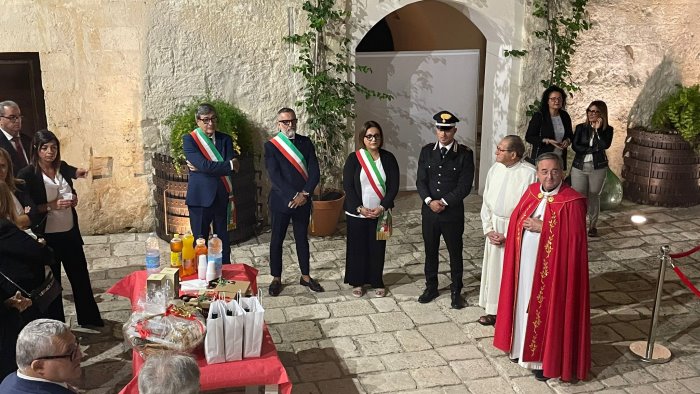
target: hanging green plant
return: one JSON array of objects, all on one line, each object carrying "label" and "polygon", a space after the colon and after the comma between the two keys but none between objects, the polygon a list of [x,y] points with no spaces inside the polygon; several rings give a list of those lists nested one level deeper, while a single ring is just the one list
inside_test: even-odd
[{"label": "hanging green plant", "polygon": [[189,133],[197,127],[195,119],[196,110],[199,105],[203,103],[210,103],[216,110],[218,131],[227,134],[232,138],[235,150],[239,153],[253,153],[253,129],[245,114],[239,109],[224,100],[216,99],[207,96],[195,98],[188,103],[179,107],[176,111],[166,119],[164,123],[171,128],[170,139],[170,154],[176,161],[184,163],[185,159],[182,144],[184,135]]},{"label": "hanging green plant", "polygon": [[688,142],[698,150],[700,149],[700,85],[697,84],[689,87],[685,87],[677,85],[678,89],[664,100],[660,102],[652,117],[651,121],[656,130],[649,130],[652,132],[660,132],[667,133],[676,131]]}]

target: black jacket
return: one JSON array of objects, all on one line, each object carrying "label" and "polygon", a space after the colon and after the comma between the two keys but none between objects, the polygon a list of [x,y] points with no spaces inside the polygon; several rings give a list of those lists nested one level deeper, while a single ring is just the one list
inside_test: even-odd
[{"label": "black jacket", "polygon": [[[26,184],[25,189],[31,199],[35,203],[37,213],[39,206],[47,203],[46,191],[41,170],[36,170],[31,165],[24,168],[19,172],[17,177],[24,180]],[[62,160],[59,169],[60,173],[73,190],[73,194],[77,195],[77,191],[73,187],[73,179],[76,179],[77,168],[71,166]],[[30,215],[32,222],[32,231],[38,235],[44,234],[45,226],[45,222],[47,214],[44,212],[37,215]],[[71,208],[74,221],[74,226],[79,232],[77,212],[75,208]]]},{"label": "black jacket", "polygon": [[[605,150],[609,148],[611,144],[613,136],[613,127],[608,125],[605,129],[600,130],[594,134],[594,129],[587,123],[576,125],[576,129],[572,143],[572,148],[575,154],[572,166],[582,171],[585,157],[588,154],[592,154],[594,170],[608,167],[608,161]],[[593,143],[591,147],[590,141],[593,137]]]},{"label": "black jacket", "polygon": [[[528,125],[525,137],[525,140],[532,145],[531,155],[528,159],[529,163],[534,163],[534,161],[540,154],[554,151],[555,147],[553,145],[541,143],[545,139],[555,139],[555,135],[551,119],[549,113],[543,115],[541,112],[537,112],[533,116]],[[571,142],[573,139],[572,122],[568,113],[560,109],[559,114],[565,130],[563,140],[569,139]],[[567,150],[563,150],[562,157],[564,164],[564,169],[566,169],[567,163]]]},{"label": "black jacket", "polygon": [[[346,195],[344,205],[344,210],[356,215],[356,208],[362,205],[362,190],[360,182],[360,175],[362,167],[357,157],[355,151],[347,157],[343,171],[343,187]],[[393,154],[383,149],[379,149],[379,154],[386,177],[386,192],[379,204],[386,210],[390,209],[394,207],[394,199],[398,193],[400,172],[397,161]]]}]

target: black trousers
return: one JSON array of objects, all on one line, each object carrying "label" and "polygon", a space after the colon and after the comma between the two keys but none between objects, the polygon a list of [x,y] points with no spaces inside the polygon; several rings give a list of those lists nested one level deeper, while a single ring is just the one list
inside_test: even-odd
[{"label": "black trousers", "polygon": [[451,282],[452,280],[451,289],[455,291],[461,291],[463,284],[462,280],[463,276],[463,258],[462,254],[463,246],[464,221],[445,222],[441,222],[435,218],[431,218],[424,215],[422,218],[422,232],[425,248],[425,265],[424,270],[427,288],[437,289],[438,285],[437,273],[438,275],[439,256],[440,236],[444,238],[448,251],[450,260]]},{"label": "black trousers", "polygon": [[[44,237],[48,245],[54,250],[55,264],[50,267],[56,279],[60,282],[61,278],[61,269],[60,264],[62,263],[72,288],[78,323],[81,325],[101,325],[102,321],[98,307],[96,303],[91,285],[86,258],[84,254],[82,238],[76,226],[74,226],[71,230],[59,233],[45,233]],[[61,310],[62,308],[62,297],[61,299]]]},{"label": "black trousers", "polygon": [[292,221],[293,230],[299,267],[302,275],[309,275],[310,267],[309,262],[310,258],[308,236],[308,228],[310,220],[310,212],[311,206],[310,201],[305,205],[296,209],[291,213],[285,213],[270,211],[271,215],[270,267],[270,272],[273,277],[281,277],[282,271],[282,250],[290,220]]},{"label": "black trousers", "polygon": [[347,240],[346,245],[346,263],[344,283],[347,283],[354,287],[358,287],[367,284],[374,288],[384,288],[383,275],[383,271],[385,259],[386,240],[376,240],[376,231],[378,219],[357,218],[352,216],[346,215]]},{"label": "black trousers", "polygon": [[227,218],[228,200],[228,195],[222,183],[217,187],[215,199],[213,203],[210,207],[192,206],[188,205],[191,230],[195,240],[201,235],[206,241],[209,237],[210,229],[213,225],[213,231],[222,242],[222,264],[229,264],[231,252]]}]

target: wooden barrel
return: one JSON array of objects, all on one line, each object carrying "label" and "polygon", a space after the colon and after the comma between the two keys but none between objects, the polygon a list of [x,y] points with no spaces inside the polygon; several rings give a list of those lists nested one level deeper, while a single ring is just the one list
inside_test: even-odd
[{"label": "wooden barrel", "polygon": [[[169,241],[174,233],[183,234],[190,230],[189,214],[185,200],[187,192],[188,171],[186,166],[174,163],[172,157],[165,155],[155,154],[152,160],[154,171],[154,176],[153,180],[156,187],[153,196],[156,202],[156,231],[160,238]],[[261,189],[256,186],[256,172],[254,166],[254,157],[250,155],[244,155],[239,157],[240,165],[240,170],[232,179],[234,193],[237,211],[237,228],[229,232],[229,236],[232,243],[240,243],[254,236],[259,226],[258,213],[258,197]],[[178,165],[181,171],[178,175],[177,169]]]},{"label": "wooden barrel", "polygon": [[700,155],[694,151],[690,144],[679,135],[650,133],[640,129],[629,129],[623,153],[623,167],[622,172],[624,197],[636,203],[672,207],[683,207],[692,206],[700,203]]}]

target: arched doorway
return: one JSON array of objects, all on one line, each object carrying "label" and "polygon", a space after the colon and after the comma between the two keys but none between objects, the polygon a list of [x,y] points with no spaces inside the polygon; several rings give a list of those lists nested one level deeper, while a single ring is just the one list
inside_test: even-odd
[{"label": "arched doorway", "polygon": [[[523,22],[524,4],[514,0],[503,0],[495,2],[485,2],[481,0],[398,0],[389,2],[378,0],[354,3],[353,14],[359,19],[353,28],[352,37],[357,48],[356,57],[362,57],[365,38],[374,42],[378,37],[374,28],[378,23],[388,26],[394,51],[474,50],[479,53],[477,99],[474,106],[476,117],[476,138],[469,145],[475,152],[478,168],[476,179],[483,179],[494,161],[493,152],[498,141],[504,136],[515,132],[518,115],[516,109],[519,97],[519,67],[514,67],[514,60],[503,55],[504,49],[519,48]],[[411,151],[416,157],[420,149],[413,146],[401,147]],[[431,127],[429,119],[420,127]],[[391,75],[395,70],[387,69],[386,74]],[[480,192],[484,186],[477,182]],[[417,124],[420,119],[410,119]],[[356,80],[362,77],[357,74]],[[385,36],[381,41],[386,42]]]}]

